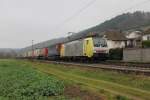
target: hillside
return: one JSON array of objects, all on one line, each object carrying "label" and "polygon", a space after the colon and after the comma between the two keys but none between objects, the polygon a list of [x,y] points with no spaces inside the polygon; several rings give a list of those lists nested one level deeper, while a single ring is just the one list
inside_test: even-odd
[{"label": "hillside", "polygon": [[112,29],[115,30],[113,29],[118,30],[125,31],[133,29],[140,29],[141,27],[145,27],[150,26],[150,12],[144,12],[136,11],[138,12],[131,13],[127,13],[117,16],[116,17],[106,21],[105,22],[95,26],[86,30],[85,30],[73,35],[72,38],[80,38],[91,32],[101,32]]},{"label": "hillside", "polygon": [[[138,29],[142,27],[150,26],[150,12],[143,12],[137,11],[139,12],[129,13],[123,14],[111,19],[106,21],[103,23],[93,27],[79,32],[70,36],[65,38],[61,38],[45,41],[34,45],[34,48],[43,48],[43,47],[52,45],[65,42],[70,41],[71,41],[81,38],[85,37],[91,32],[98,32],[100,33],[104,31],[112,29],[125,31],[127,30],[134,29]],[[30,46],[25,48],[24,47],[23,51],[26,50],[30,50],[33,48]]]},{"label": "hillside", "polygon": [[146,26],[150,25],[150,12],[143,12],[137,11],[139,12],[129,13],[123,14],[111,19],[111,20],[106,21],[103,23],[96,26],[92,28],[91,29],[91,30],[98,31],[104,31],[108,29],[111,29],[124,30],[122,31],[126,30],[138,28],[145,26]]}]

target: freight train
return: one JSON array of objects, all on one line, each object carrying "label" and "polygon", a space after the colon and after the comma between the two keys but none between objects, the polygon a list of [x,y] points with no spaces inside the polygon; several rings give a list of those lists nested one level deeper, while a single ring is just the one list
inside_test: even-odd
[{"label": "freight train", "polygon": [[88,37],[86,38],[80,39],[72,41],[61,43],[54,44],[46,47],[40,48],[33,48],[28,50],[24,50],[21,54],[22,57],[25,58],[43,59],[75,59],[87,59],[106,60],[108,56],[109,52],[109,51],[106,40],[104,38],[98,37]]}]

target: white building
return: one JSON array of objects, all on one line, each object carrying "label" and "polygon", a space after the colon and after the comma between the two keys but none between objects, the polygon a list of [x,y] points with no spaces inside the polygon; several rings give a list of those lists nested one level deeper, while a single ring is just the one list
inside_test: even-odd
[{"label": "white building", "polygon": [[104,37],[105,39],[106,37],[108,47],[109,49],[120,48],[125,48],[126,46],[126,42],[127,40],[124,34],[125,33],[123,33],[116,31],[107,31],[103,33]]},{"label": "white building", "polygon": [[143,32],[137,31],[132,31],[134,32],[130,32],[126,34],[126,38],[129,39],[133,39],[141,37],[142,33]]},{"label": "white building", "polygon": [[128,39],[127,43],[127,47],[132,47],[130,48],[136,47],[140,47],[141,45],[141,40],[142,32],[138,31],[134,31],[132,32],[128,32],[126,35],[127,40]]},{"label": "white building", "polygon": [[150,40],[150,29],[148,29],[144,32],[143,39],[144,40]]},{"label": "white building", "polygon": [[144,35],[143,36],[143,40],[150,40],[150,34],[146,34]]}]

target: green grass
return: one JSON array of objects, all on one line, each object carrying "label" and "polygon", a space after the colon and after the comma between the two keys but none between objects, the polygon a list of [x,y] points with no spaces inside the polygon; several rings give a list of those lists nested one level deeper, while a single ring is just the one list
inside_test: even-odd
[{"label": "green grass", "polygon": [[[59,65],[49,64],[19,60],[0,60],[0,100],[48,100],[46,99],[53,100],[80,100],[80,96],[78,99],[72,98],[72,99],[65,97],[63,93],[64,91],[64,86],[69,84],[75,84],[80,86],[82,90],[87,90],[97,94],[103,97],[104,99],[109,100],[132,100],[130,99],[137,100],[149,100],[150,92],[150,77],[146,76],[130,74],[126,74],[110,71],[106,71],[98,69],[99,70],[92,69],[82,68],[70,66]],[[59,80],[63,80],[63,82],[61,81]]]},{"label": "green grass", "polygon": [[106,95],[109,100],[111,99],[114,100],[128,100],[128,98],[134,99],[149,100],[150,92],[150,78],[145,76],[139,76],[132,74],[130,74],[128,75],[115,72],[104,71],[100,70],[91,70],[87,69],[75,68],[67,66],[56,65],[50,64],[32,63],[34,67],[35,68],[43,72],[55,75],[56,76],[67,81],[70,81],[79,84],[84,88],[88,88],[94,91],[97,91]]},{"label": "green grass", "polygon": [[75,74],[91,78],[101,80],[107,81],[120,84],[127,86],[128,86],[141,89],[144,90],[150,91],[150,77],[143,76],[143,75],[127,74],[119,73],[111,71],[97,70],[81,70],[81,68],[66,68],[54,65],[50,67],[56,66],[55,67],[55,68],[65,72],[68,73]]},{"label": "green grass", "polygon": [[45,100],[49,99],[50,96],[55,96],[60,95],[62,94],[64,90],[64,86],[63,82],[59,80],[53,76],[48,75],[44,73],[39,72],[35,70],[30,66],[32,66],[30,63],[22,62],[14,60],[0,60],[0,100]]}]

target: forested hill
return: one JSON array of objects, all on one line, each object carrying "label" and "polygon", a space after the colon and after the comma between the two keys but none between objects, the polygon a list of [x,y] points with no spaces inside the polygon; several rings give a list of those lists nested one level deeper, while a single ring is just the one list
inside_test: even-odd
[{"label": "forested hill", "polygon": [[[123,30],[123,31],[125,30],[136,29],[142,27],[149,26],[150,24],[150,12],[144,12],[136,11],[138,12],[131,13],[127,13],[123,14],[111,19],[106,21],[103,23],[93,27],[86,30],[84,31],[89,32],[100,32],[105,31],[110,29]],[[82,32],[84,32],[83,30]]]}]

